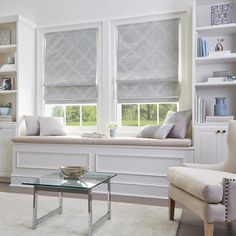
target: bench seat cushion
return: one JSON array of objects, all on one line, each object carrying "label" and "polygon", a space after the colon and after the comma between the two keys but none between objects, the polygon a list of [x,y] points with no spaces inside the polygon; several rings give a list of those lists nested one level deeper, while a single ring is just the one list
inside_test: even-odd
[{"label": "bench seat cushion", "polygon": [[127,138],[123,137],[121,138],[113,138],[107,139],[109,138],[99,139],[93,139],[93,144],[98,145],[118,145],[137,146],[151,146],[170,147],[190,147],[191,145],[191,139],[170,139],[172,138],[164,139],[160,139],[140,138]]},{"label": "bench seat cushion", "polygon": [[14,137],[12,140],[12,142],[17,143],[32,143],[49,144],[76,144],[87,145],[92,144],[92,139],[77,137],[79,136],[17,136],[19,137]]},{"label": "bench seat cushion", "polygon": [[219,171],[206,169],[202,169],[182,167],[170,167],[168,171],[168,179],[171,184],[196,197],[208,203],[220,203],[223,198],[223,178],[232,178],[236,175],[228,172]]},{"label": "bench seat cushion", "polygon": [[86,144],[101,145],[114,145],[137,146],[151,146],[172,147],[190,147],[191,145],[191,139],[161,139],[139,138],[98,138],[82,138],[78,136],[24,136],[20,136],[12,139],[13,143],[32,143],[55,144],[83,144],[88,145]]}]

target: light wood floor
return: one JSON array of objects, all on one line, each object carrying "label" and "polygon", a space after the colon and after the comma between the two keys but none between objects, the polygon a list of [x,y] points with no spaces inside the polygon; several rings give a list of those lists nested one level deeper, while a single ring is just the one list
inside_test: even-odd
[{"label": "light wood floor", "polygon": [[[177,236],[203,236],[203,223],[199,218],[192,214],[187,210],[183,208],[183,213],[180,225]],[[139,198],[127,197],[121,197],[113,196],[111,201],[119,201],[133,203],[145,204],[152,205],[167,206],[168,204],[166,200],[150,199]],[[217,223],[215,226],[214,235],[215,236],[236,236],[236,224],[222,224]],[[0,192],[10,192],[17,193],[32,194],[32,189],[28,188],[16,187],[11,187],[6,183],[0,183]],[[79,195],[69,194],[65,194],[66,197],[78,197],[78,196]],[[105,197],[96,195],[95,198],[98,199],[102,199]],[[84,198],[85,197],[84,195],[80,195],[79,197]],[[42,193],[45,194],[49,194],[48,192],[46,193]],[[53,193],[49,195],[53,195],[55,193]],[[182,207],[180,206],[176,205],[178,206],[176,207]]]}]

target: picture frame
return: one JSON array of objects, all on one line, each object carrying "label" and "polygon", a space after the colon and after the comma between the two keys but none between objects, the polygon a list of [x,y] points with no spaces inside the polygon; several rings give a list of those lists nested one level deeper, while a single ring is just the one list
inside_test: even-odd
[{"label": "picture frame", "polygon": [[0,29],[0,45],[10,45],[11,43],[11,30],[9,29]]},{"label": "picture frame", "polygon": [[232,3],[227,4],[217,5],[211,6],[211,25],[215,25],[228,24],[233,23],[234,13],[234,4]]},{"label": "picture frame", "polygon": [[2,78],[1,81],[1,86],[2,90],[14,90],[14,78],[10,77],[12,78]]}]

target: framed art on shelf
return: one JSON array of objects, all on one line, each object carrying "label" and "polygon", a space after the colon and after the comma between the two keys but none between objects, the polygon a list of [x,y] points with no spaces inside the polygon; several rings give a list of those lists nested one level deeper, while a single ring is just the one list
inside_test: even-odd
[{"label": "framed art on shelf", "polygon": [[13,90],[14,88],[14,78],[2,78],[1,81],[1,86],[2,90]]},{"label": "framed art on shelf", "polygon": [[233,23],[234,14],[233,16],[233,14],[234,4],[230,3],[231,4],[227,4],[217,5],[211,6],[211,25],[215,25],[228,24]]}]

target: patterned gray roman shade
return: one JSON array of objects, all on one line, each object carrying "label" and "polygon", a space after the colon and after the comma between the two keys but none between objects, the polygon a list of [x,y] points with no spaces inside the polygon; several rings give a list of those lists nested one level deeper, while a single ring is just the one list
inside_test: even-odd
[{"label": "patterned gray roman shade", "polygon": [[85,29],[70,31],[47,33],[45,36],[46,44],[45,67],[45,94],[44,92],[45,103],[50,104],[82,103],[95,103],[97,100],[97,84],[96,80],[97,68],[97,28],[91,28],[89,29]]},{"label": "patterned gray roman shade", "polygon": [[117,27],[118,34],[117,53],[117,97],[119,103],[142,102],[151,102],[178,101],[179,93],[178,70],[179,44],[179,20],[176,19],[158,21],[134,24],[122,25]]}]

